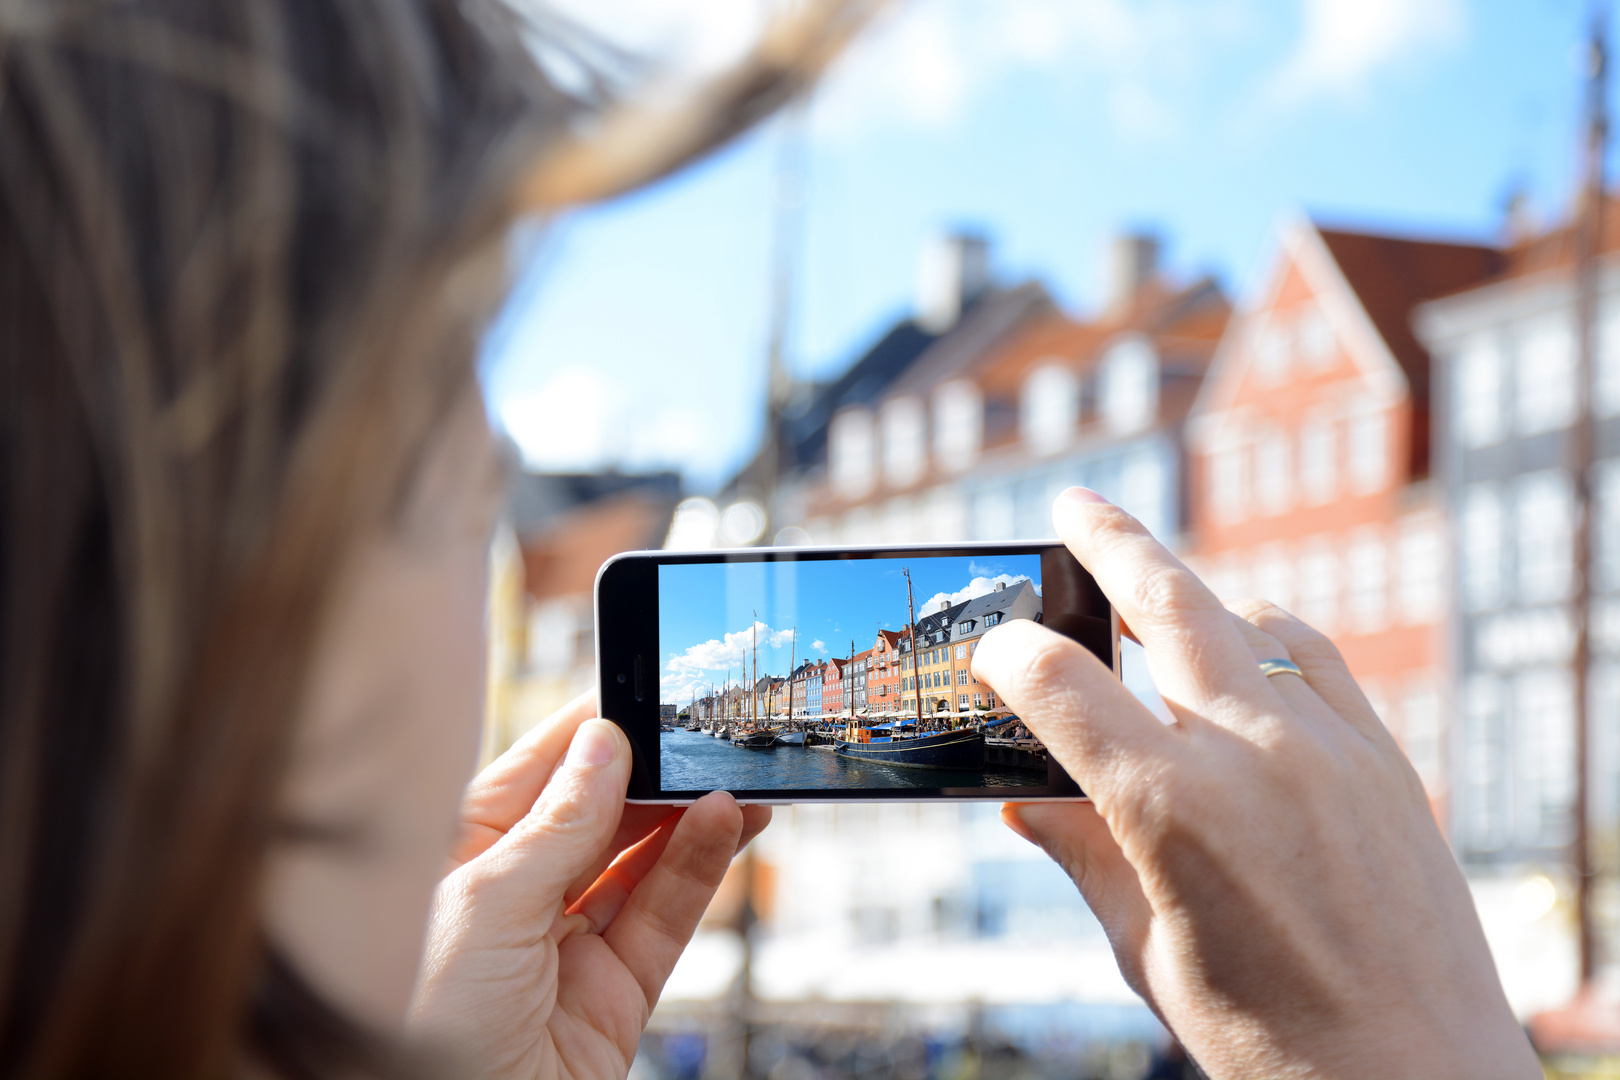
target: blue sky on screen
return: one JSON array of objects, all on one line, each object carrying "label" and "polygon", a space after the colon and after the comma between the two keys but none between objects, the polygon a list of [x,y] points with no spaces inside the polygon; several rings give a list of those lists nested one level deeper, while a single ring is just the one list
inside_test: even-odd
[{"label": "blue sky on screen", "polygon": [[903,628],[907,618],[906,585],[901,568],[910,567],[918,616],[935,609],[942,599],[958,602],[991,592],[996,585],[1028,578],[1040,587],[1040,560],[1038,554],[988,557],[930,558],[675,565],[659,567],[659,644],[661,655],[661,700],[686,703],[694,690],[705,693],[709,684],[724,685],[728,670],[733,681],[743,682],[742,666],[757,633],[759,674],[782,676],[796,659],[845,657],[872,647],[878,630]]},{"label": "blue sky on screen", "polygon": [[[1563,211],[1575,162],[1580,77],[1574,57],[1588,5],[1569,0],[911,0],[859,42],[817,92],[808,126],[803,247],[789,338],[790,365],[803,377],[832,376],[909,306],[918,250],[929,235],[962,224],[990,234],[994,269],[1004,281],[1038,277],[1077,313],[1100,305],[1105,241],[1122,227],[1152,227],[1165,237],[1170,271],[1182,278],[1213,271],[1238,291],[1258,272],[1277,220],[1299,210],[1331,223],[1471,239],[1498,235],[1505,194],[1520,187],[1545,220]],[[681,467],[699,491],[724,480],[758,440],[764,392],[773,172],[783,133],[778,122],[658,187],[573,217],[521,251],[517,288],[486,343],[484,370],[492,411],[538,468]],[[757,0],[568,0],[615,37],[700,72],[724,64],[758,23]]]}]

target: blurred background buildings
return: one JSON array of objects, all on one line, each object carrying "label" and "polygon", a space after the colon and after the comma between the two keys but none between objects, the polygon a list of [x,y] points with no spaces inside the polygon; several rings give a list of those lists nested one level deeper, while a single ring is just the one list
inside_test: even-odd
[{"label": "blurred background buildings", "polygon": [[[932,175],[907,181],[930,222],[902,245],[874,218],[857,245],[816,184],[847,195],[851,150],[802,113],[693,184],[760,192],[727,211],[756,221],[758,245],[728,241],[725,215],[687,253],[700,268],[709,240],[771,282],[770,294],[718,290],[671,315],[680,274],[648,279],[633,239],[645,229],[656,266],[658,200],[686,213],[693,187],[646,195],[583,239],[564,232],[546,276],[563,300],[540,301],[528,273],[491,341],[491,405],[527,463],[494,554],[489,756],[594,680],[591,587],[601,560],[633,548],[1048,538],[1052,497],[1079,483],[1128,508],[1223,595],[1267,597],[1329,633],[1414,765],[1471,884],[1512,1005],[1527,1022],[1585,996],[1620,1027],[1620,365],[1620,207],[1598,198],[1578,147],[1602,122],[1603,81],[1567,62],[1586,32],[1586,5],[1549,3],[1511,18],[1457,0],[1414,15],[1401,4],[1318,1],[1296,16],[1300,44],[1256,93],[1308,104],[1327,94],[1299,64],[1355,64],[1361,113],[1326,113],[1344,143],[1329,150],[1276,100],[1244,121],[1296,130],[1278,146],[1232,119],[1214,144],[1195,130],[1199,105],[1148,165],[1101,139],[1099,165],[1141,177],[1142,198],[1112,197],[1115,216],[1076,244],[1069,223],[1098,214],[1077,188],[1000,209],[977,160],[961,162],[966,187]],[[993,806],[786,807],[738,865],[661,1003],[636,1068],[641,1078],[1187,1076],[1150,1014],[1123,985],[1101,932],[1064,874],[999,824]],[[1022,0],[995,11],[958,0],[916,0],[877,42],[907,58],[906,77],[928,84],[927,63],[1012,62],[941,38],[938,19],[979,27],[1036,18],[1047,6]],[[819,315],[833,281],[869,280],[876,266],[911,285],[860,326]],[[1163,26],[1139,31],[1162,55],[1141,69],[1087,54],[1115,89],[1057,84],[1113,107],[1190,44]],[[688,345],[738,295],[763,312],[737,366]],[[870,656],[802,668],[793,693],[852,699]],[[1227,42],[1255,4],[1145,6]],[[606,404],[598,375],[614,366],[702,405],[673,415],[629,385]],[[545,341],[562,355],[537,362],[512,343],[542,314],[565,328]],[[884,87],[861,52],[819,97],[847,105],[850,84]],[[1028,170],[1064,152],[1020,114]],[[1171,221],[1225,259],[1174,258],[1188,243],[1141,220]],[[1127,683],[1161,710],[1137,651],[1127,652]],[[616,291],[618,319],[601,319],[592,274]],[[938,225],[968,218],[1024,233],[1007,257],[997,228]],[[1031,215],[1061,240],[1050,250],[1028,240]],[[1348,185],[1308,179],[1317,158],[1345,174]],[[1442,74],[1479,92],[1446,106]],[[1492,77],[1521,96],[1492,114]],[[1165,121],[1141,93],[1140,134]],[[1520,144],[1498,154],[1493,114]],[[1030,45],[1019,70],[1039,74],[1047,60]],[[1227,207],[1240,207],[1247,232],[1233,243]],[[569,330],[571,299],[597,322]],[[1334,32],[1372,52],[1330,52]],[[575,456],[541,451],[552,428]],[[1524,101],[1559,121],[1522,122]],[[1325,200],[1345,208],[1331,215],[1294,209]]]}]

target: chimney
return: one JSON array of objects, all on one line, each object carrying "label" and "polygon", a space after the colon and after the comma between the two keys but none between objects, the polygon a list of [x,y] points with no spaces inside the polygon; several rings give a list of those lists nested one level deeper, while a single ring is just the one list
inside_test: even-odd
[{"label": "chimney", "polygon": [[1141,288],[1157,276],[1161,244],[1158,237],[1145,231],[1132,231],[1117,236],[1112,240],[1109,250],[1109,291],[1107,303],[1108,311],[1116,313],[1128,310]]},{"label": "chimney", "polygon": [[989,288],[988,241],[981,235],[963,232],[954,232],[932,238],[924,244],[917,271],[914,317],[919,326],[930,333],[939,334],[951,328],[966,308]]},{"label": "chimney", "polygon": [[1005,582],[997,582],[994,587],[994,591],[1001,592],[1005,590],[1006,584]]},{"label": "chimney", "polygon": [[940,600],[938,611],[942,613],[949,609],[950,604],[948,600]]}]

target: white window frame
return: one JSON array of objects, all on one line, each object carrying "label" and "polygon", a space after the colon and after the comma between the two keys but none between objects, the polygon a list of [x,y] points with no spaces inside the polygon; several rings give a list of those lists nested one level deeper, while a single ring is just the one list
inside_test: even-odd
[{"label": "white window frame", "polygon": [[1507,432],[1507,411],[1505,398],[1506,362],[1500,343],[1494,334],[1482,333],[1466,341],[1457,353],[1454,361],[1452,383],[1452,423],[1454,440],[1466,448],[1478,448],[1499,442]]},{"label": "white window frame", "polygon": [[1557,468],[1521,475],[1515,482],[1515,583],[1518,600],[1526,604],[1552,603],[1567,599],[1574,586],[1573,552],[1574,494],[1568,473]]},{"label": "white window frame", "polygon": [[1347,436],[1347,470],[1350,489],[1357,495],[1373,494],[1387,488],[1390,482],[1390,446],[1392,431],[1390,409],[1381,403],[1366,403],[1349,417]]},{"label": "white window frame", "polygon": [[1575,381],[1577,361],[1573,321],[1567,313],[1561,312],[1546,315],[1525,323],[1516,341],[1514,392],[1516,430],[1521,437],[1561,430],[1569,426],[1575,418],[1577,399]]},{"label": "white window frame", "polygon": [[1301,501],[1309,505],[1325,505],[1336,497],[1339,479],[1338,464],[1340,424],[1333,412],[1323,410],[1313,415],[1301,426],[1298,437],[1299,451],[1299,496]]},{"label": "white window frame", "polygon": [[1483,482],[1466,486],[1461,492],[1457,521],[1457,541],[1462,604],[1467,612],[1491,611],[1502,603],[1506,584],[1507,516],[1501,491],[1495,484]]},{"label": "white window frame", "polygon": [[1020,427],[1022,436],[1029,449],[1036,454],[1049,454],[1066,447],[1074,437],[1080,421],[1080,379],[1064,361],[1053,359],[1040,365],[1026,378],[1022,391],[1020,410]]}]

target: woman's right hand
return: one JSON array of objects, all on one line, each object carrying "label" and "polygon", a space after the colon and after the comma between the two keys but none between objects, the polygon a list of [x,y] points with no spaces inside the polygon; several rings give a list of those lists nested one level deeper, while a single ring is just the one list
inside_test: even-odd
[{"label": "woman's right hand", "polygon": [[[974,674],[994,687],[1090,795],[1092,803],[1010,804],[1002,812],[1009,825],[1045,850],[1071,875],[1107,932],[1123,973],[1212,1078],[1531,1078],[1543,1075],[1506,1002],[1465,881],[1434,821],[1420,781],[1327,639],[1271,604],[1250,602],[1226,607],[1133,518],[1082,488],[1061,495],[1053,512],[1060,537],[1100,584],[1146,652],[1153,680],[1177,721],[1164,726],[1088,650],[1030,621],[1014,621],[987,633],[974,657]],[[1258,660],[1291,659],[1305,675],[1263,675]]]}]

